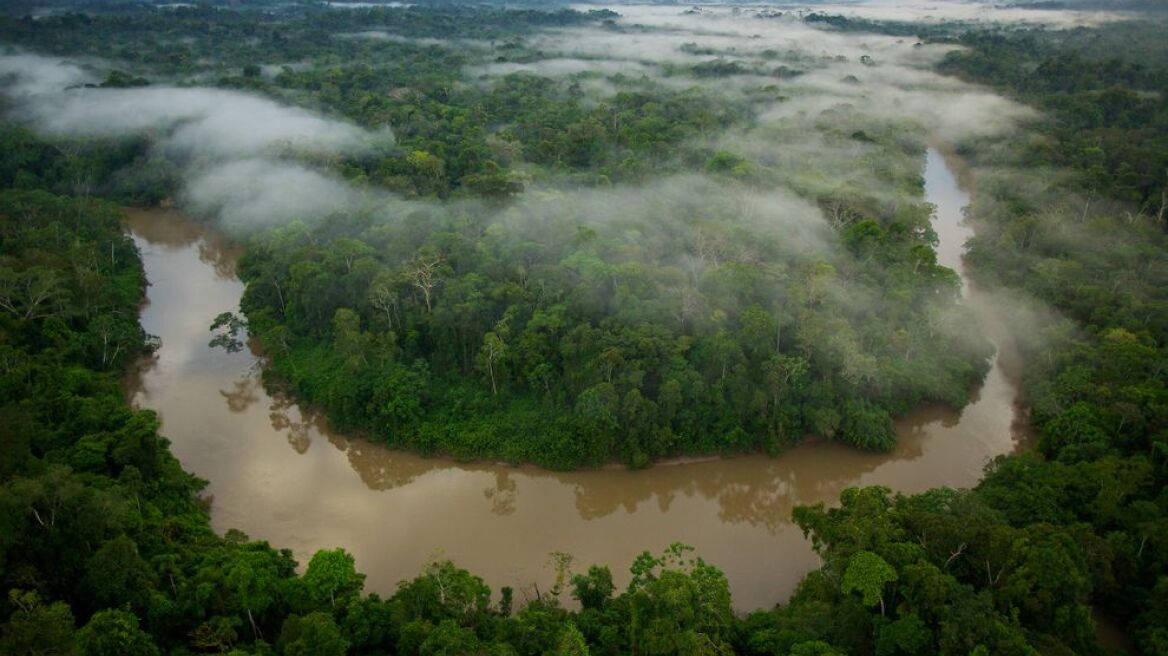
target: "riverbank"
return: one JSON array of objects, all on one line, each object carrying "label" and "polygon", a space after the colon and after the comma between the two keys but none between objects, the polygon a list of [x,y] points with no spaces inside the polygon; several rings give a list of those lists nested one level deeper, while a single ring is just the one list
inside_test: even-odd
[{"label": "riverbank", "polygon": [[[141,320],[147,332],[160,336],[163,345],[151,367],[143,372],[134,403],[157,410],[175,452],[188,470],[210,481],[213,526],[219,531],[235,528],[293,550],[302,563],[317,549],[341,545],[353,553],[371,591],[388,593],[439,553],[483,577],[493,587],[549,587],[554,572],[546,565],[550,551],[571,551],[579,563],[628,563],[643,549],[659,550],[673,541],[685,542],[727,573],[738,609],[763,608],[786,599],[800,579],[820,562],[790,517],[795,505],[836,502],[845,487],[879,484],[910,494],[938,486],[968,487],[977,482],[988,459],[1013,450],[1023,434],[1013,402],[1018,386],[995,366],[964,411],[925,406],[896,421],[897,445],[891,453],[877,455],[823,440],[800,444],[776,459],[760,456],[691,461],[640,471],[613,469],[560,473],[498,464],[466,464],[403,453],[331,432],[320,418],[263,389],[256,354],[208,348],[208,326],[217,313],[235,310],[244,286],[233,276],[238,250],[202,226],[170,212],[135,212],[128,224],[142,250],[151,286]],[[939,198],[937,221],[958,221],[963,200],[953,176],[931,175],[930,197]],[[618,568],[618,584],[627,581]]]}]

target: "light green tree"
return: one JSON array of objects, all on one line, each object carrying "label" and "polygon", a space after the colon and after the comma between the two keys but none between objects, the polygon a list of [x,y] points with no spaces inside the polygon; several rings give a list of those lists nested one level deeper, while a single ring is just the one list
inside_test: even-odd
[{"label": "light green tree", "polygon": [[846,594],[853,592],[860,592],[864,605],[871,606],[879,602],[882,616],[885,612],[883,593],[884,584],[897,580],[896,571],[881,556],[869,551],[859,551],[850,558],[844,575],[841,589]]},{"label": "light green tree", "polygon": [[317,551],[311,559],[301,580],[304,585],[310,601],[318,608],[327,605],[331,608],[335,608],[338,602],[355,597],[359,594],[364,584],[365,575],[357,573],[353,556],[342,549]]}]

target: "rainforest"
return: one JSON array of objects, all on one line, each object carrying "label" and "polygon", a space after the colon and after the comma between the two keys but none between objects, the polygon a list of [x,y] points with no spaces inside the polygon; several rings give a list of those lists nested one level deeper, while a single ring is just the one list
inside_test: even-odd
[{"label": "rainforest", "polygon": [[1158,654],[1168,652],[1168,106],[1168,16],[1157,2],[752,4],[275,2],[140,3],[19,0],[0,10],[0,652],[7,654]]}]

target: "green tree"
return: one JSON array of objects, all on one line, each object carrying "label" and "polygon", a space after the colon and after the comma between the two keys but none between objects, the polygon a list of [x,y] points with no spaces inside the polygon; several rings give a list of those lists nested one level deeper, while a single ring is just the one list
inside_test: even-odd
[{"label": "green tree", "polygon": [[254,614],[265,612],[275,602],[277,593],[278,569],[271,555],[261,550],[244,548],[238,551],[225,567],[225,582],[245,613],[255,638],[262,638],[262,632]]},{"label": "green tree", "polygon": [[573,623],[568,622],[563,631],[555,652],[555,656],[588,656],[590,652],[584,637]]},{"label": "green tree", "polygon": [[364,583],[365,576],[356,572],[354,558],[342,549],[316,551],[310,561],[301,580],[307,592],[311,603],[317,608],[323,607],[336,608],[339,602],[344,603],[358,596]]},{"label": "green tree", "polygon": [[7,623],[0,627],[0,653],[16,656],[67,656],[76,653],[74,620],[70,607],[62,601],[44,605],[36,593],[31,591],[11,590],[8,595],[11,606],[15,608]]},{"label": "green tree", "polygon": [[302,617],[291,615],[284,621],[278,643],[284,656],[345,656],[350,644],[343,635],[341,630],[330,615],[324,612],[317,611]]},{"label": "green tree", "polygon": [[457,622],[448,619],[442,621],[427,634],[418,651],[420,656],[459,656],[479,653],[482,649],[481,641],[472,630],[459,626]]},{"label": "green tree", "polygon": [[927,625],[915,613],[904,613],[897,620],[879,627],[875,640],[875,651],[878,656],[922,656],[936,652],[932,647],[932,633]]},{"label": "green tree", "polygon": [[897,580],[897,574],[894,568],[878,555],[869,551],[859,551],[850,557],[842,582],[841,589],[843,593],[860,592],[864,605],[871,606],[879,603],[882,615],[885,611],[883,590],[887,583]]},{"label": "green tree", "polygon": [[478,362],[481,369],[488,373],[492,394],[497,396],[498,392],[497,378],[500,374],[499,369],[501,361],[507,353],[507,346],[501,337],[496,332],[492,331],[486,333],[483,338],[478,357]]},{"label": "green tree", "polygon": [[631,569],[633,576],[629,588],[631,642],[637,652],[647,654],[710,654],[729,653],[730,649],[727,639],[733,618],[727,581],[721,571],[707,564],[701,558],[686,558],[693,548],[675,543],[658,558],[646,552],[638,556]]},{"label": "green tree", "polygon": [[146,594],[155,587],[155,578],[148,564],[140,557],[136,543],[127,536],[123,535],[104,543],[88,561],[82,583],[89,592],[89,596],[97,605],[113,607],[132,603],[135,608],[143,608]]},{"label": "green tree", "polygon": [[117,610],[104,610],[95,614],[90,620],[77,634],[77,642],[82,656],[157,656],[160,652],[150,636],[139,628],[139,619],[127,611]]},{"label": "green tree", "polygon": [[582,608],[600,610],[610,599],[615,589],[610,569],[606,566],[591,565],[585,574],[573,576],[571,580],[573,597],[580,602]]}]

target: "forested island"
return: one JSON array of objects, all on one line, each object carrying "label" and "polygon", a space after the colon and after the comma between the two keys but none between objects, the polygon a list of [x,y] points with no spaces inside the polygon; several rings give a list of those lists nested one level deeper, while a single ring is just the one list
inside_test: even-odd
[{"label": "forested island", "polygon": [[[508,8],[490,5],[136,5],[98,3],[0,15],[0,78],[4,83],[0,170],[0,580],[0,652],[16,654],[472,654],[1108,654],[1095,638],[1093,608],[1123,627],[1135,653],[1168,653],[1168,397],[1164,378],[1168,273],[1168,65],[1158,13],[1043,28],[965,20],[907,22],[784,9]],[[156,413],[128,405],[123,379],[161,345],[137,323],[147,281],[118,205],[178,205],[243,244],[241,312],[206,318],[209,340],[232,351],[251,338],[266,356],[265,381],[322,411],[336,429],[421,454],[568,469],[713,454],[780,453],[811,437],[881,452],[894,446],[893,419],[929,402],[963,408],[995,354],[953,271],[939,264],[921,167],[930,143],[952,150],[969,166],[969,274],[1005,304],[1025,362],[1023,386],[1038,444],[992,461],[977,487],[902,495],[880,487],[847,489],[836,503],[798,508],[793,516],[824,561],[781,606],[735,614],[726,576],[682,544],[639,556],[619,589],[609,562],[582,568],[556,553],[554,586],[518,597],[440,558],[388,596],[362,592],[365,578],[343,547],[318,552],[300,569],[290,550],[211,529],[205,484],[173,458]],[[674,21],[702,21],[693,41]]]}]

